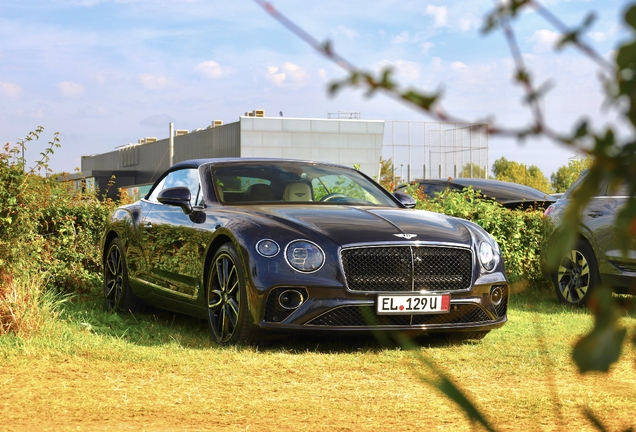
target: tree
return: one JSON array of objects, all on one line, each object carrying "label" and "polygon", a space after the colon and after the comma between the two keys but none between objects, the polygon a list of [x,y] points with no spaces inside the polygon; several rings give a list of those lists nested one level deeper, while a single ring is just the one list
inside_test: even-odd
[{"label": "tree", "polygon": [[593,162],[592,158],[589,155],[581,159],[573,159],[568,161],[568,165],[565,165],[559,168],[556,173],[551,174],[550,180],[551,180],[552,191],[559,193],[565,192],[579,176],[580,172],[591,167]]},{"label": "tree", "polygon": [[496,179],[504,181],[512,182],[529,186],[544,192],[550,192],[550,186],[548,180],[543,174],[539,168],[534,165],[526,166],[528,165],[513,161],[508,161],[506,158],[502,157],[494,162],[492,169]]},{"label": "tree", "polygon": [[477,163],[466,163],[457,177],[464,178],[488,178],[487,174],[484,168],[480,167]]},{"label": "tree", "polygon": [[380,177],[376,179],[380,184],[388,190],[392,192],[399,183],[401,179],[394,177],[393,162],[391,158],[387,159],[380,157],[380,171],[379,173]]}]

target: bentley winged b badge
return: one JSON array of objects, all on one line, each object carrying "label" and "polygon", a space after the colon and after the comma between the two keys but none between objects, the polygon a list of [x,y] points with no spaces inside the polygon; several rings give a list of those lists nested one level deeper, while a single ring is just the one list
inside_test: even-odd
[{"label": "bentley winged b badge", "polygon": [[409,240],[413,238],[417,237],[417,234],[394,234],[395,236]]}]

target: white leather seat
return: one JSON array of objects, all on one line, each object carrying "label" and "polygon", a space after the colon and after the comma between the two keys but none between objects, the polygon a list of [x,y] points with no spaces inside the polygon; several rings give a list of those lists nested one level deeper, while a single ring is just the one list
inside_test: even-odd
[{"label": "white leather seat", "polygon": [[292,183],[287,186],[284,192],[283,199],[286,201],[312,201],[312,193],[310,185],[306,183],[302,182],[295,182],[297,183]]}]

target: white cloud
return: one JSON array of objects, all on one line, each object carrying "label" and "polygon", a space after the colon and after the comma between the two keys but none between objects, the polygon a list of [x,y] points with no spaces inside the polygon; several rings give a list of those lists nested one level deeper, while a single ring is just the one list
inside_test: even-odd
[{"label": "white cloud", "polygon": [[144,87],[147,89],[160,89],[166,87],[170,83],[170,79],[164,76],[147,74],[140,74],[139,79]]},{"label": "white cloud", "polygon": [[533,47],[533,51],[537,53],[541,53],[546,52],[552,50],[557,42],[561,36],[558,32],[543,29],[535,31],[533,35],[529,39],[529,41],[534,43]]},{"label": "white cloud", "polygon": [[12,83],[0,82],[0,92],[4,95],[9,98],[13,98],[14,99],[19,97],[22,89],[19,85]]},{"label": "white cloud", "polygon": [[302,68],[290,62],[285,62],[282,67],[272,66],[268,67],[268,79],[279,86],[294,84],[303,84],[309,79],[309,74]]},{"label": "white cloud", "polygon": [[286,74],[284,73],[278,73],[279,69],[278,67],[268,67],[268,79],[278,85],[281,86],[286,78]]},{"label": "white cloud", "polygon": [[421,44],[422,52],[422,53],[427,54],[431,48],[435,46],[435,44],[431,42],[425,42]]},{"label": "white cloud", "polygon": [[70,98],[80,97],[84,92],[84,86],[80,84],[68,81],[58,83],[58,87],[60,90],[63,97],[72,97]]},{"label": "white cloud", "polygon": [[454,71],[459,71],[467,68],[467,65],[461,62],[457,61],[458,62],[452,62],[450,65],[451,69],[456,70]]},{"label": "white cloud", "polygon": [[414,62],[403,60],[394,60],[396,61],[383,60],[375,65],[375,68],[379,70],[384,69],[387,67],[391,67],[394,71],[396,76],[399,76],[400,78],[412,81],[417,80],[420,76],[421,68],[419,64]]},{"label": "white cloud", "polygon": [[431,61],[431,65],[433,72],[441,72],[444,68],[443,62],[441,58],[439,57],[433,57]]},{"label": "white cloud", "polygon": [[195,67],[195,71],[199,72],[202,75],[208,78],[218,78],[222,76],[227,71],[219,65],[221,64],[214,61],[206,61],[200,63]]},{"label": "white cloud", "polygon": [[347,27],[343,25],[340,25],[331,31],[334,36],[343,36],[349,39],[353,39],[359,36],[359,33],[355,30]]},{"label": "white cloud", "polygon": [[480,28],[483,19],[471,13],[472,14],[467,14],[460,17],[458,21],[459,28],[463,31],[466,32],[471,30]]},{"label": "white cloud", "polygon": [[610,39],[614,37],[618,32],[621,28],[617,24],[613,24],[607,31],[603,31],[589,32],[588,35],[591,39],[597,42],[602,42]]},{"label": "white cloud", "polygon": [[105,76],[102,72],[98,72],[95,76],[95,78],[99,85],[104,85],[105,81],[106,81]]},{"label": "white cloud", "polygon": [[408,31],[404,31],[399,34],[395,36],[391,39],[391,43],[395,44],[399,44],[408,43],[410,40],[410,34]]},{"label": "white cloud", "polygon": [[439,28],[437,27],[442,27],[447,26],[447,22],[448,10],[445,6],[438,6],[428,5],[425,13],[434,17],[434,27]]}]

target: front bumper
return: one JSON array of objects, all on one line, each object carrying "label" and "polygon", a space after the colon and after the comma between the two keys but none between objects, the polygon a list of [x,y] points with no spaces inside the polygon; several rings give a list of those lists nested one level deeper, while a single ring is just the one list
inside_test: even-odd
[{"label": "front bumper", "polygon": [[[476,286],[464,292],[451,292],[451,302],[450,311],[446,313],[407,315],[379,315],[375,312],[377,293],[353,293],[344,289],[305,287],[278,287],[269,291],[262,316],[258,323],[260,329],[266,331],[308,331],[331,332],[400,331],[420,333],[463,331],[486,331],[503,326],[506,322],[510,288],[505,280]],[[288,290],[298,290],[304,299],[298,307],[292,310],[283,308],[278,301],[279,295]],[[495,289],[499,290],[499,296],[492,296]]]}]

